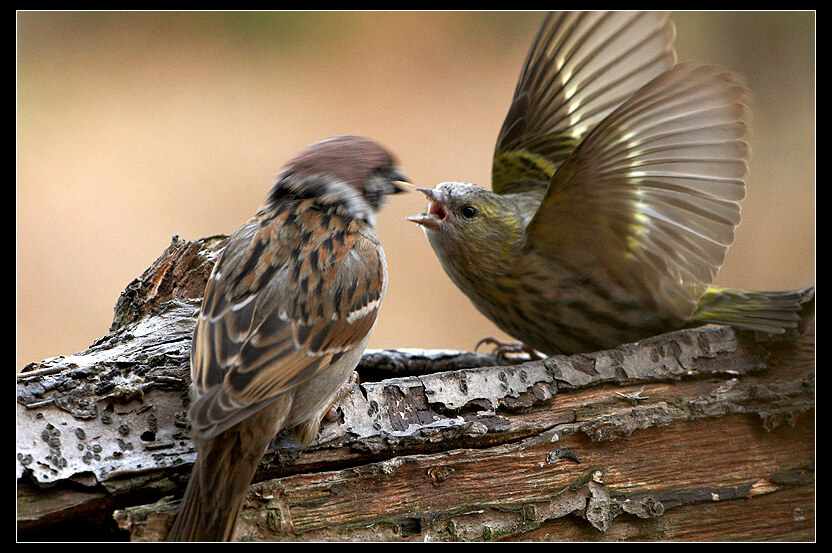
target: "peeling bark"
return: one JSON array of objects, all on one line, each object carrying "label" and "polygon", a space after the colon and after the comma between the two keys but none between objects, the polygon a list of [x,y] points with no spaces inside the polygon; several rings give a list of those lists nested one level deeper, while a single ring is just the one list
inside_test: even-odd
[{"label": "peeling bark", "polygon": [[[235,535],[240,540],[438,541],[483,540],[814,540],[814,313],[804,333],[792,341],[764,341],[719,325],[683,330],[597,353],[532,360],[511,358],[502,366],[493,354],[444,351],[392,350],[366,352],[358,369],[361,381],[343,398],[311,447],[301,453],[286,432],[275,437],[255,477]],[[28,365],[17,377],[18,537],[25,540],[159,540],[165,537],[195,457],[187,426],[190,338],[203,286],[225,237],[214,237],[191,243],[175,238],[160,258],[122,293],[110,332],[85,351]]]}]

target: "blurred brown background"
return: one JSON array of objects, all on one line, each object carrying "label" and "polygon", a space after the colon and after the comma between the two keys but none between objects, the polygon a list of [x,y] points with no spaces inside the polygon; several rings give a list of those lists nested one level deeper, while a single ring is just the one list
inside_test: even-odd
[{"label": "blurred brown background", "polygon": [[[311,142],[336,134],[361,134],[376,139],[395,151],[413,182],[426,188],[448,179],[490,184],[491,154],[524,58],[544,14],[503,12],[177,13],[17,12],[17,158],[16,173],[17,371],[29,362],[82,350],[107,332],[119,293],[162,252],[175,234],[190,240],[219,233],[231,233],[257,210],[284,161]],[[785,290],[815,283],[815,13],[684,13],[674,13],[679,59],[717,63],[744,74],[755,94],[751,172],[742,223],[717,282],[725,286]],[[392,198],[379,220],[378,232],[387,253],[390,275],[388,294],[370,346],[469,349],[486,334],[501,335],[446,278],[420,229],[403,218],[422,210],[425,200],[416,193]]]}]

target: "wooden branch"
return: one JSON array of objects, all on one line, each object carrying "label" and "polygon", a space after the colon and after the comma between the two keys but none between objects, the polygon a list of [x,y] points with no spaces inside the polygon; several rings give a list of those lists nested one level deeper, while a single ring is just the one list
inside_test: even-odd
[{"label": "wooden branch", "polygon": [[[314,445],[301,453],[286,433],[278,435],[262,461],[234,536],[241,540],[769,540],[814,540],[814,314],[803,335],[792,341],[761,341],[727,327],[709,326],[672,333],[604,352],[498,365],[495,355],[445,351],[391,350],[366,352],[358,371],[362,379],[338,405],[335,418],[325,422]],[[194,459],[186,420],[190,338],[203,286],[225,237],[215,237],[191,243],[175,238],[163,255],[121,295],[110,332],[84,352],[29,365],[18,375],[17,430],[18,529],[19,539],[160,540],[166,535]]]}]

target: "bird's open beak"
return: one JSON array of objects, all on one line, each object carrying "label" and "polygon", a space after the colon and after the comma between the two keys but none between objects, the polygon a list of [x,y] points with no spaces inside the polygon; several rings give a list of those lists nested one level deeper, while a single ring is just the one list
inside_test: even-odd
[{"label": "bird's open beak", "polygon": [[417,188],[416,190],[423,193],[430,201],[426,212],[405,218],[408,220],[428,228],[435,229],[439,229],[441,224],[447,220],[448,216],[447,212],[443,204],[437,200],[436,194],[434,190],[421,188]]}]

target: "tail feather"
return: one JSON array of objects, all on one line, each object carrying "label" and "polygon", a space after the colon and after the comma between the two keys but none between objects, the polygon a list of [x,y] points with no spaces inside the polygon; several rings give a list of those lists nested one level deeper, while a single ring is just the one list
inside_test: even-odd
[{"label": "tail feather", "polygon": [[183,542],[188,541],[216,541],[204,535],[202,530],[205,526],[201,519],[200,498],[199,470],[195,467],[189,479],[186,491],[182,499],[176,519],[167,537],[167,541]]},{"label": "tail feather", "polygon": [[698,302],[697,308],[692,317],[693,321],[726,324],[742,329],[765,332],[771,334],[781,334],[799,330],[806,316],[814,307],[815,290],[813,286],[802,290],[770,292],[748,291],[714,287],[709,288]]},{"label": "tail feather", "polygon": [[[225,466],[223,470],[204,466],[203,458],[198,458],[191,475],[175,521],[167,537],[167,541],[230,541],[255,467],[247,470],[239,465],[235,467]],[[235,470],[236,478],[231,477],[227,470]]]},{"label": "tail feather", "polygon": [[291,404],[291,397],[285,397],[280,401],[276,401],[238,424],[216,435],[195,439],[198,453],[177,517],[168,535],[167,541],[230,541],[249,486],[263,454],[270,441],[281,427]]}]

